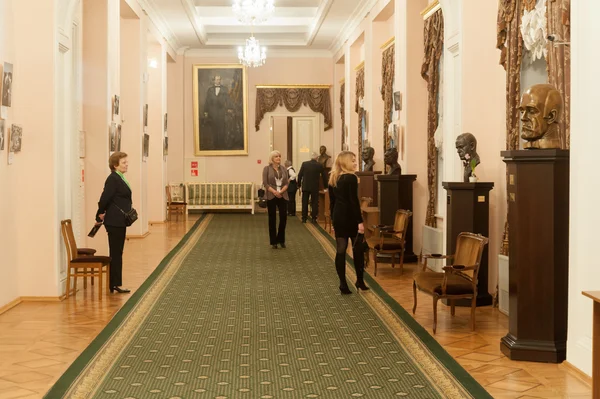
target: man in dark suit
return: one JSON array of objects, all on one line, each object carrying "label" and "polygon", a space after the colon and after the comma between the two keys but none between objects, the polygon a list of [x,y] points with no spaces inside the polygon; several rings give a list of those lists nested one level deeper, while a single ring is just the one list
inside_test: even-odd
[{"label": "man in dark suit", "polygon": [[228,88],[221,85],[221,77],[217,74],[214,79],[214,85],[210,87],[207,91],[204,107],[204,117],[210,126],[210,134],[212,138],[212,148],[205,148],[208,150],[223,150],[228,149],[226,143],[227,134],[225,125],[227,115],[233,113],[233,105],[230,97]]},{"label": "man in dark suit", "polygon": [[298,187],[301,187],[302,195],[302,220],[304,224],[307,220],[308,216],[308,204],[310,198],[312,210],[311,215],[313,223],[317,223],[318,210],[319,176],[323,180],[323,188],[327,187],[327,183],[323,165],[317,161],[319,154],[313,153],[310,161],[306,161],[302,163],[298,176]]}]

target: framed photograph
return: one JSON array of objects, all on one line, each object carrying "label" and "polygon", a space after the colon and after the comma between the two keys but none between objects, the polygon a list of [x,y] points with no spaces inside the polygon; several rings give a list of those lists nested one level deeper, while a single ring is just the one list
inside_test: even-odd
[{"label": "framed photograph", "polygon": [[21,151],[22,145],[22,126],[20,125],[12,124],[11,128],[10,141],[10,152],[12,152],[17,153]]},{"label": "framed photograph", "polygon": [[5,62],[3,67],[2,86],[2,99],[1,104],[2,106],[11,107],[12,99],[12,91],[13,69],[13,65]]},{"label": "framed photograph", "polygon": [[168,137],[164,137],[163,154],[165,156],[169,155],[168,154]]},{"label": "framed photograph", "polygon": [[117,136],[116,138],[117,131],[117,127],[116,123],[112,122],[109,128],[109,150],[111,153],[117,151]]},{"label": "framed photograph", "polygon": [[148,126],[148,104],[146,104],[144,105],[143,114],[143,126],[146,127]]},{"label": "framed photograph", "polygon": [[115,95],[113,101],[113,110],[114,115],[119,115],[120,101],[120,97],[117,95]]},{"label": "framed photograph", "polygon": [[149,154],[149,136],[148,134],[144,134],[143,139],[143,159],[146,160]]},{"label": "framed photograph", "polygon": [[121,134],[122,128],[120,123],[117,127],[116,138],[116,151],[121,151]]},{"label": "framed photograph", "polygon": [[247,78],[245,67],[237,64],[225,64],[201,65],[195,64],[193,68],[193,92],[195,156],[225,155],[248,155],[247,116]]},{"label": "framed photograph", "polygon": [[167,113],[165,113],[164,118],[164,132],[166,135],[167,131]]},{"label": "framed photograph", "polygon": [[394,109],[396,111],[400,111],[401,109],[401,92],[399,91],[397,91],[393,93]]},{"label": "framed photograph", "polygon": [[0,120],[0,150],[4,150],[5,144],[5,122],[4,120]]}]

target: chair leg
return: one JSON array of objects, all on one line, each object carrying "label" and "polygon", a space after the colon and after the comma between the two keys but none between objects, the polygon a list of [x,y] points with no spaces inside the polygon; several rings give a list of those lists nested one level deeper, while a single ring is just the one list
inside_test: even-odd
[{"label": "chair leg", "polygon": [[400,268],[401,274],[403,274],[403,270],[404,254],[404,247],[402,247],[402,251],[400,253]]},{"label": "chair leg", "polygon": [[417,313],[416,312],[417,302],[417,288],[416,283],[417,282],[413,281],[413,291],[414,299],[413,310],[413,314]]},{"label": "chair leg", "polygon": [[110,291],[110,265],[107,265],[106,268],[106,288],[108,294]]},{"label": "chair leg", "polygon": [[455,300],[451,299],[450,301],[451,305],[451,315],[454,316],[455,316]]},{"label": "chair leg", "polygon": [[[83,278],[84,290],[87,289],[87,276],[84,276]],[[84,273],[87,274],[88,270],[87,268],[84,268]]]},{"label": "chair leg", "polygon": [[436,333],[437,325],[437,308],[438,298],[439,297],[435,296],[433,298],[433,310],[434,316],[433,331],[434,335]]},{"label": "chair leg", "polygon": [[374,276],[377,276],[377,265],[378,267],[377,259],[378,251],[374,251]]},{"label": "chair leg", "polygon": [[99,273],[98,272],[99,277],[98,290],[98,296],[100,301],[102,301],[103,288],[102,275],[102,267],[101,265],[99,269],[97,269]]},{"label": "chair leg", "polygon": [[78,275],[78,270],[79,269],[75,268],[75,272],[73,276],[74,278],[73,287],[74,293],[74,295],[76,295],[77,289],[77,282],[78,278],[77,273]]},{"label": "chair leg", "polygon": [[471,330],[474,331],[475,329],[475,313],[476,309],[477,297],[475,294],[472,300],[471,313]]},{"label": "chair leg", "polygon": [[70,294],[71,284],[71,270],[70,265],[68,268],[66,284],[66,292],[65,299],[68,299]]},{"label": "chair leg", "polygon": [[395,258],[396,254],[394,253],[392,253],[391,256],[391,264],[392,268],[395,268]]}]

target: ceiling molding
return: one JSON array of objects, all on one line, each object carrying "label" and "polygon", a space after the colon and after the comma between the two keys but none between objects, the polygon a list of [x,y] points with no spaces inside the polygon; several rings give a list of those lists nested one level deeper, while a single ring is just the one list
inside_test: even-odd
[{"label": "ceiling molding", "polygon": [[181,46],[181,44],[177,38],[170,29],[161,14],[157,11],[153,0],[137,0],[138,3],[143,10],[167,43],[173,50],[175,53]]},{"label": "ceiling molding", "polygon": [[353,13],[332,43],[329,49],[333,54],[337,54],[340,49],[348,38],[360,25],[366,16],[379,0],[369,0],[363,3],[363,5],[356,8]]},{"label": "ceiling molding", "polygon": [[314,23],[311,30],[308,35],[306,45],[311,46],[316,36],[321,28],[324,21],[329,12],[334,0],[323,0],[317,10]]},{"label": "ceiling molding", "polygon": [[[267,49],[267,64],[271,58],[331,58],[332,54],[328,50],[310,49],[304,49],[300,48],[298,49]],[[187,57],[227,58],[231,58],[237,61],[237,51],[235,48],[225,49],[219,49],[203,48],[201,49],[188,49],[182,53]]]},{"label": "ceiling molding", "polygon": [[207,35],[205,30],[203,26],[198,22],[197,18],[196,7],[193,0],[181,0],[181,3],[188,17],[196,35],[201,45],[207,43]]}]

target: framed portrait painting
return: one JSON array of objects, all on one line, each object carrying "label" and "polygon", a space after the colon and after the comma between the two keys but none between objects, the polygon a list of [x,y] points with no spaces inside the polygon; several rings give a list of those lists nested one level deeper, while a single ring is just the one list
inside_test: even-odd
[{"label": "framed portrait painting", "polygon": [[195,64],[193,70],[194,143],[195,143],[195,156],[228,155],[248,155],[247,118],[247,83],[246,70],[243,66],[236,64],[224,64],[202,65]]}]

